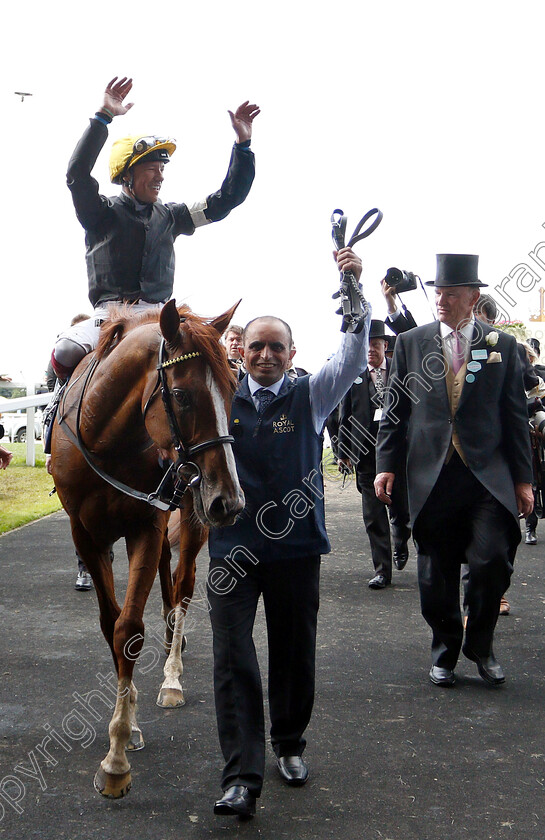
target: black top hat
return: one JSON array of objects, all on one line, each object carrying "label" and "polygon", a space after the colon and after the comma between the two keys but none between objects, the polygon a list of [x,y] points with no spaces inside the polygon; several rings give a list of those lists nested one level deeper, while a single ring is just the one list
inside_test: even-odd
[{"label": "black top hat", "polygon": [[478,278],[478,263],[479,257],[476,255],[454,254],[437,254],[437,272],[435,281],[427,281],[426,285],[439,287],[464,286],[484,287],[489,285],[481,282]]},{"label": "black top hat", "polygon": [[378,338],[388,340],[388,336],[385,332],[385,325],[382,320],[371,320],[369,339]]}]

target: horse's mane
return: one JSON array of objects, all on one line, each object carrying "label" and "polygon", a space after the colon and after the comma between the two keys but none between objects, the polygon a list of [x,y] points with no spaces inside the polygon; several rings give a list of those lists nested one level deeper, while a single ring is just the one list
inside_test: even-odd
[{"label": "horse's mane", "polygon": [[[195,314],[186,304],[176,307],[182,321],[181,330],[189,335],[195,347],[202,355],[210,367],[215,381],[222,392],[233,393],[236,387],[236,376],[228,365],[225,348],[219,341],[218,333],[208,320]],[[155,309],[140,313],[134,313],[128,305],[110,307],[108,319],[102,325],[98,344],[96,350],[96,356],[99,360],[104,357],[120,343],[125,336],[136,328],[148,323],[158,323],[160,316],[160,310]]]}]

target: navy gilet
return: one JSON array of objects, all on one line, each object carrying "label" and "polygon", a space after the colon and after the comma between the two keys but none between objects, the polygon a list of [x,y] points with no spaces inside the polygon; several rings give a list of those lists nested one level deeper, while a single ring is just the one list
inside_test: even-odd
[{"label": "navy gilet", "polygon": [[253,562],[320,555],[331,551],[325,525],[321,464],[323,443],[322,435],[316,433],[312,420],[309,392],[309,375],[291,381],[286,376],[279,392],[259,419],[250,392],[246,375],[234,397],[231,414],[230,431],[235,440],[233,446],[237,470],[246,501],[244,511],[233,526],[211,529],[209,539],[210,557],[225,558],[232,552],[249,557]]}]

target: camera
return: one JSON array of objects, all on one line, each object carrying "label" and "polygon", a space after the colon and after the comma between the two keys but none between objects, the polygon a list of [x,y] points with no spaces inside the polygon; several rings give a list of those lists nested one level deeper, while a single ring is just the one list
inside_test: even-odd
[{"label": "camera", "polygon": [[395,267],[391,267],[387,270],[385,278],[388,285],[395,288],[397,294],[417,289],[417,277],[414,273],[401,270]]}]

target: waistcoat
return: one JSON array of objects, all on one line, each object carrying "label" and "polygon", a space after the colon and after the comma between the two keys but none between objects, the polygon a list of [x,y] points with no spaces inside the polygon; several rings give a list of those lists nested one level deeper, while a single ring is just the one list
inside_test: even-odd
[{"label": "waistcoat", "polygon": [[234,526],[211,529],[209,539],[210,557],[223,558],[232,553],[250,554],[258,561],[270,561],[276,558],[294,558],[324,554],[330,551],[325,524],[321,463],[323,444],[322,435],[316,433],[312,421],[309,392],[309,375],[290,381],[286,376],[280,391],[259,419],[249,389],[247,376],[241,383],[233,401],[229,433],[235,438],[233,449],[240,482],[246,498],[245,509]]},{"label": "waistcoat", "polygon": [[[109,199],[110,212],[99,231],[86,231],[86,256],[89,285],[89,297],[93,305],[103,301],[115,299],[135,300],[140,298],[152,302],[167,301],[172,294],[175,268],[174,242],[182,227],[176,219],[170,207],[159,202],[152,204],[142,212],[137,211],[132,201],[123,194]],[[187,210],[184,233],[192,233],[194,228]]]},{"label": "waistcoat", "polygon": [[448,463],[455,449],[464,463],[467,467],[467,461],[462,449],[455,423],[455,419],[464,383],[467,370],[467,362],[465,362],[455,376],[449,365],[446,376],[446,383],[451,413],[452,425],[452,438],[450,446],[444,463]]}]

